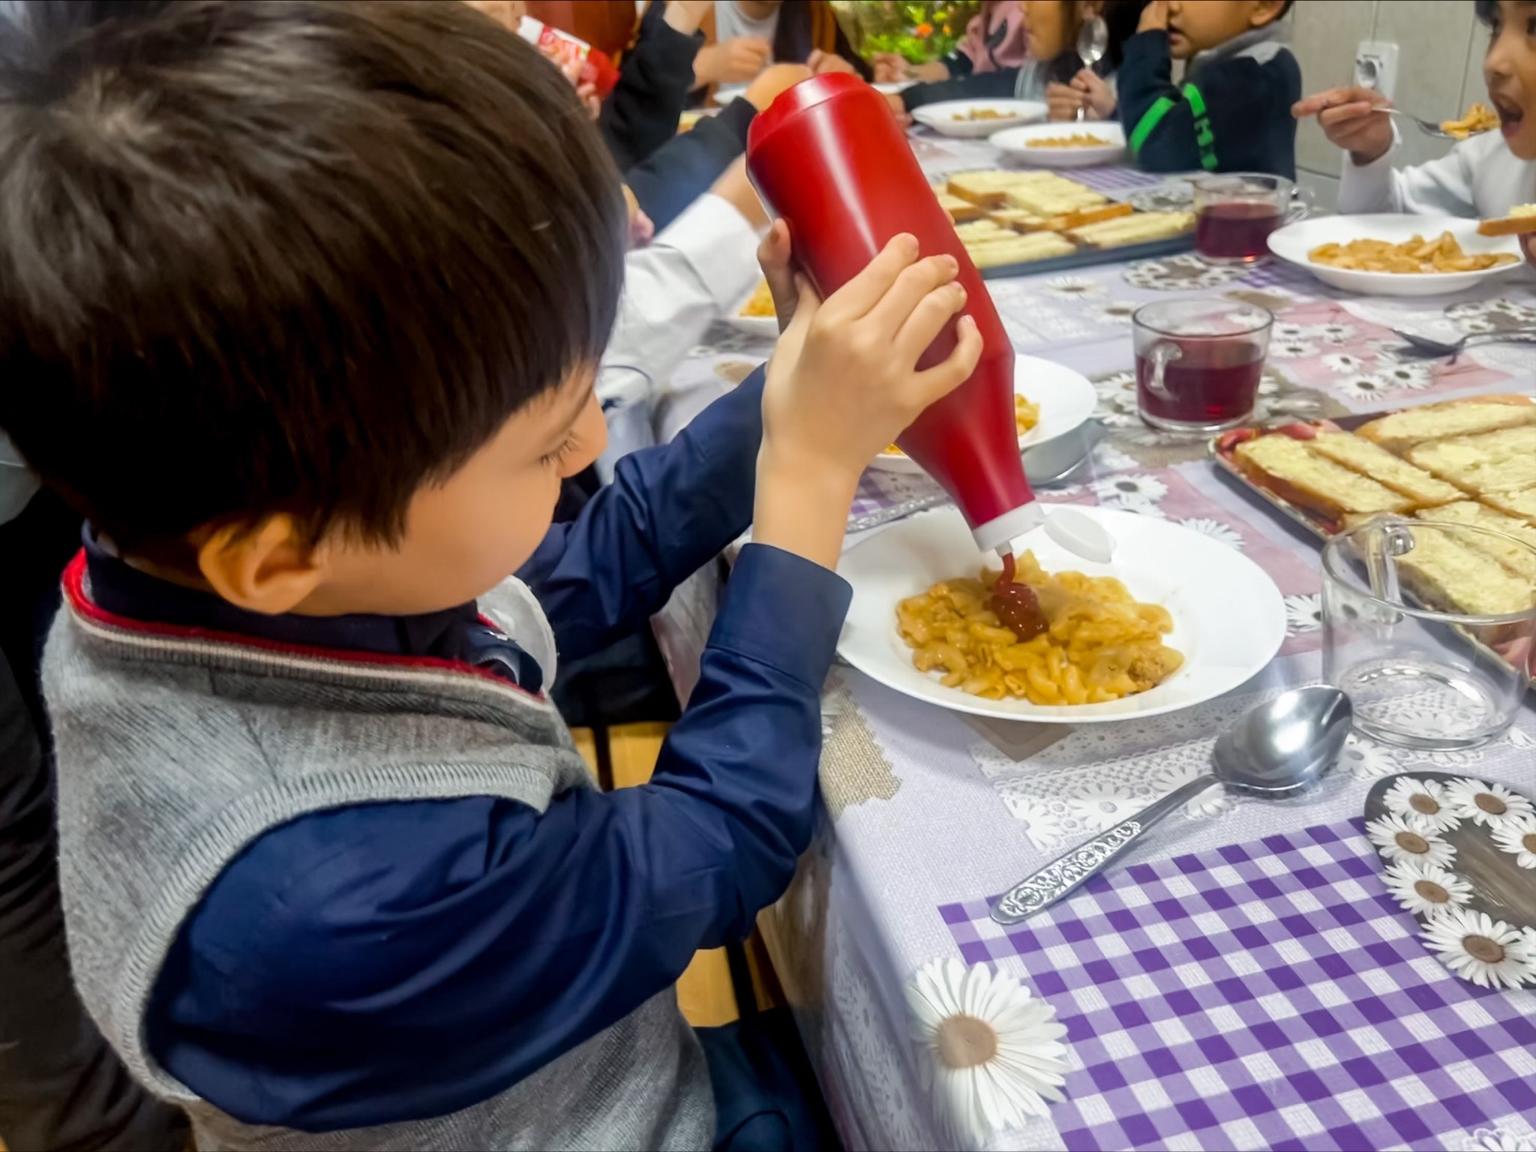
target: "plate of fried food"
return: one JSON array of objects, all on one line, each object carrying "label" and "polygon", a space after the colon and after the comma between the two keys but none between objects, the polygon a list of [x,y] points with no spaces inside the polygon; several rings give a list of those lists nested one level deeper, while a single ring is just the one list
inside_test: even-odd
[{"label": "plate of fried food", "polygon": [[[1097,403],[1097,395],[1093,386],[1083,375],[1061,365],[1037,357],[1017,355],[1015,359],[1015,417],[1021,452],[1025,452],[1076,431],[1093,416]],[[919,473],[922,469],[893,443],[869,465],[873,469],[890,472]]]},{"label": "plate of fried food", "polygon": [[729,326],[749,335],[776,340],[780,332],[772,295],[766,280],[760,280],[752,293],[725,316],[725,321]]},{"label": "plate of fried food", "polygon": [[1011,99],[975,99],[947,101],[919,106],[910,113],[916,122],[945,136],[957,138],[980,138],[990,136],[1002,129],[1044,120],[1047,114],[1047,106],[1042,102]]},{"label": "plate of fried food", "polygon": [[961,514],[951,508],[909,517],[847,551],[837,569],[854,591],[838,652],[850,665],[897,692],[953,710],[1001,719],[1076,724],[1135,719],[1187,708],[1236,688],[1269,664],[1285,638],[1285,611],[1280,591],[1257,564],[1226,544],[1166,520],[1116,510],[1081,508],[1113,536],[1117,548],[1111,564],[1089,564],[1037,531],[1020,540],[1011,581],[979,554]]},{"label": "plate of fried food", "polygon": [[1478,221],[1452,217],[1393,214],[1315,217],[1282,227],[1269,235],[1269,247],[1278,257],[1305,268],[1327,284],[1365,295],[1394,296],[1422,296],[1461,292],[1486,280],[1518,269],[1524,260],[1516,237],[1479,235]]},{"label": "plate of fried food", "polygon": [[1004,153],[1029,165],[1048,168],[1072,168],[1117,163],[1125,158],[1126,142],[1123,127],[1114,122],[1035,124],[1001,131],[991,137],[990,142]]}]

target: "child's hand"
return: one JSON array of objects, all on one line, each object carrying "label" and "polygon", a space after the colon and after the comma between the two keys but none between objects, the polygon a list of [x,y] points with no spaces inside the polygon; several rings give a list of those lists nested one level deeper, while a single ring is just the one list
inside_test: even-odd
[{"label": "child's hand", "polygon": [[782,334],[795,314],[799,296],[792,259],[791,243],[787,226],[782,219],[775,220],[759,245],[758,260],[773,299],[779,330]]},{"label": "child's hand", "polygon": [[1068,85],[1057,82],[1053,82],[1047,85],[1045,93],[1049,121],[1073,121],[1077,119],[1079,112],[1085,108],[1081,92]]},{"label": "child's hand", "polygon": [[1355,165],[1368,164],[1386,154],[1393,145],[1393,133],[1390,118],[1374,109],[1391,106],[1391,102],[1379,92],[1361,87],[1350,86],[1330,89],[1304,98],[1293,105],[1292,112],[1297,119],[1315,115],[1326,137],[1337,146],[1349,152]]},{"label": "child's hand", "polygon": [[760,111],[764,110],[784,91],[803,80],[810,78],[813,74],[809,68],[800,64],[776,64],[763,70],[749,86],[744,94],[744,98]]},{"label": "child's hand", "polygon": [[965,303],[965,292],[954,280],[959,267],[951,255],[919,259],[916,239],[904,234],[893,238],[865,269],[822,303],[806,279],[800,277],[794,313],[769,364],[763,402],[764,435],[759,457],[755,538],[829,567],[835,566],[854,489],[867,462],[902,432],[926,408],[971,376],[983,348],[979,331],[968,316],[959,320],[956,347],[941,364],[918,371],[917,361]]},{"label": "child's hand", "polygon": [[1530,233],[1520,234],[1519,241],[1527,262],[1536,268],[1536,234]]},{"label": "child's hand", "polygon": [[641,208],[633,190],[625,183],[621,188],[627,209],[628,221],[629,247],[633,248],[644,247],[654,238],[655,230],[654,224]]},{"label": "child's hand", "polygon": [[912,118],[906,107],[901,95],[894,92],[884,93],[884,97],[898,123],[905,127],[909,126],[912,122]]},{"label": "child's hand", "polygon": [[807,60],[807,66],[817,75],[837,72],[856,75],[857,71],[853,65],[839,55],[819,50],[813,50]]},{"label": "child's hand", "polygon": [[877,83],[887,83],[900,82],[910,77],[910,64],[898,53],[881,53],[874,56],[872,63],[874,78]]},{"label": "child's hand", "polygon": [[1169,20],[1167,0],[1151,0],[1142,11],[1138,24],[1137,32],[1143,32],[1155,30],[1167,31]]},{"label": "child's hand", "polygon": [[1087,110],[1087,118],[1091,119],[1108,120],[1114,116],[1118,103],[1116,93],[1098,74],[1087,68],[1082,68],[1071,81],[1071,87],[1082,94],[1083,102]]}]

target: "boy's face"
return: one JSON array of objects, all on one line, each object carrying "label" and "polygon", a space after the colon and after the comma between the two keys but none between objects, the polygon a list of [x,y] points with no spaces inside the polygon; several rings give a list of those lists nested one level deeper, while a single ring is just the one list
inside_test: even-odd
[{"label": "boy's face", "polygon": [[1170,55],[1177,59],[1187,59],[1195,54],[1218,46],[1252,29],[1266,25],[1276,19],[1283,5],[1281,0],[1168,0],[1168,29],[1170,40]]},{"label": "boy's face", "polygon": [[508,419],[493,437],[445,481],[419,489],[409,505],[403,538],[396,547],[361,544],[339,529],[326,537],[311,557],[319,578],[311,593],[290,609],[308,614],[372,613],[406,615],[441,610],[476,599],[514,572],[528,559],[549,530],[562,480],[579,473],[598,457],[606,445],[606,424],[593,391],[594,369],[588,365]]},{"label": "boy's face", "polygon": [[1522,160],[1536,160],[1536,3],[1531,0],[1502,0],[1494,18],[1489,46],[1484,62],[1484,76],[1490,100],[1500,118],[1501,132],[1510,150]]}]

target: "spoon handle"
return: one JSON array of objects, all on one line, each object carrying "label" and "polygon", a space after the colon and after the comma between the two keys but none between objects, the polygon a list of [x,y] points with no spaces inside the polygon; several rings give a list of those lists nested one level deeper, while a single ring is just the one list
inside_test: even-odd
[{"label": "spoon handle", "polygon": [[1218,782],[1213,774],[1205,774],[1187,783],[1089,841],[1057,858],[1014,886],[1001,896],[992,907],[991,918],[1002,925],[1017,924],[1067,896],[1121,855],[1150,827],[1176,808]]}]

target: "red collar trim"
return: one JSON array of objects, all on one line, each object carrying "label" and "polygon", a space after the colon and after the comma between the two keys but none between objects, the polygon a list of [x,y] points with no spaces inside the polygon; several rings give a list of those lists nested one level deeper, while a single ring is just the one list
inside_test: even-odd
[{"label": "red collar trim", "polygon": [[508,691],[543,704],[548,702],[544,695],[531,693],[491,671],[463,662],[425,656],[409,656],[287,644],[264,638],[213,630],[137,620],[106,611],[90,599],[85,587],[87,564],[86,551],[82,548],[63,571],[62,588],[71,610],[77,615],[101,626],[138,635],[178,641],[212,642],[295,658],[339,662],[358,666],[387,667],[464,674],[491,682]]}]

